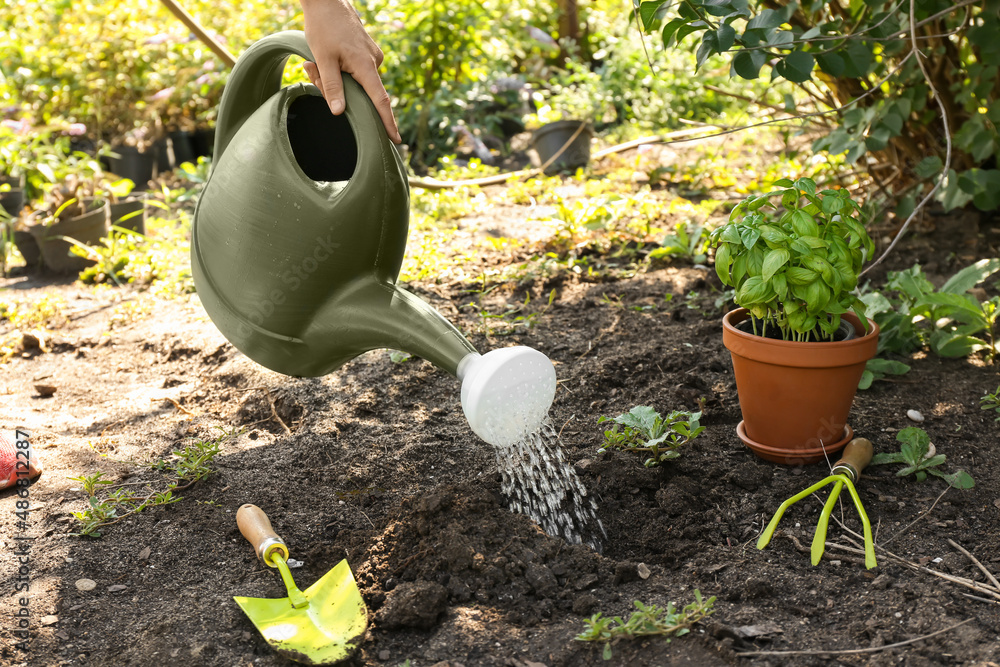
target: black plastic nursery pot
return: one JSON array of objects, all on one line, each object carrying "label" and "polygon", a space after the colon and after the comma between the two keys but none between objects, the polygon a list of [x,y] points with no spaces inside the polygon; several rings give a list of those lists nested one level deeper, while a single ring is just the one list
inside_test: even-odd
[{"label": "black plastic nursery pot", "polygon": [[574,170],[587,165],[590,161],[592,129],[584,121],[572,120],[565,120],[546,124],[534,132],[531,142],[543,165],[551,159],[571,140],[573,141],[545,169],[545,173],[550,175],[565,170]]},{"label": "black plastic nursery pot", "polygon": [[110,207],[106,200],[94,200],[87,203],[88,211],[82,215],[58,221],[50,225],[37,224],[29,228],[38,245],[44,265],[50,270],[57,273],[67,273],[78,272],[95,263],[93,260],[70,253],[73,243],[65,239],[69,238],[86,245],[97,245],[109,233]]},{"label": "black plastic nursery pot", "polygon": [[114,152],[119,157],[109,156],[108,161],[109,170],[116,175],[133,181],[138,188],[145,188],[147,184],[154,176],[157,165],[157,153],[153,150],[141,152],[135,147],[122,145],[114,148]]},{"label": "black plastic nursery pot", "polygon": [[200,157],[212,157],[214,152],[215,132],[214,128],[200,128],[191,133],[190,141],[195,158]]},{"label": "black plastic nursery pot", "polygon": [[146,231],[145,225],[146,219],[145,199],[141,198],[131,198],[126,200],[110,204],[110,225],[145,235]]},{"label": "black plastic nursery pot", "polygon": [[172,166],[176,167],[186,162],[196,162],[196,156],[192,141],[192,133],[187,131],[178,131],[170,132],[168,136],[171,144],[173,156],[173,161]]},{"label": "black plastic nursery pot", "polygon": [[0,185],[9,185],[11,189],[0,192],[0,205],[10,216],[15,217],[19,214],[24,205],[24,182],[22,178],[5,176],[0,178]]},{"label": "black plastic nursery pot", "polygon": [[25,262],[28,269],[33,269],[38,267],[41,262],[41,253],[37,242],[31,232],[24,230],[15,229],[13,235],[14,243]]}]

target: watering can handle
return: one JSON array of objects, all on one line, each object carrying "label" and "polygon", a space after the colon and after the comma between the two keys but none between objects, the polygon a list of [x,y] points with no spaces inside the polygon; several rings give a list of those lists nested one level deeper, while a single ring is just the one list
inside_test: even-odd
[{"label": "watering can handle", "polygon": [[270,567],[276,567],[271,560],[271,554],[276,550],[280,552],[283,559],[287,561],[289,554],[288,550],[284,542],[273,529],[267,515],[258,507],[252,504],[243,504],[237,512],[236,519],[241,533],[254,548],[259,558]]},{"label": "watering can handle", "polygon": [[[287,59],[292,55],[297,55],[309,61],[314,60],[303,31],[283,31],[265,37],[256,42],[241,54],[228,78],[220,104],[216,124],[216,135],[213,160],[217,162],[241,126],[260,106],[281,89],[282,76]],[[361,99],[371,105],[370,99],[347,73],[343,73],[345,95],[347,99],[347,108],[351,108],[352,98]],[[368,118],[371,114],[351,114],[351,122],[371,122]]]},{"label": "watering can handle", "polygon": [[860,476],[861,471],[869,464],[873,455],[873,445],[867,438],[855,438],[845,447],[841,459],[834,464],[831,474],[844,474],[850,478],[855,483]]}]

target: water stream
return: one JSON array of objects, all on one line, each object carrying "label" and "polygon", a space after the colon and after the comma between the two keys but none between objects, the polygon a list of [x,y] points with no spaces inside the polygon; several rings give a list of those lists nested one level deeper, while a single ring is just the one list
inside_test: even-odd
[{"label": "water stream", "polygon": [[540,428],[517,441],[506,445],[494,445],[498,468],[502,476],[502,491],[509,501],[512,510],[532,518],[549,535],[560,537],[573,544],[586,544],[600,553],[606,532],[596,513],[597,506],[574,470],[564,459],[558,434],[550,418],[546,417]]}]

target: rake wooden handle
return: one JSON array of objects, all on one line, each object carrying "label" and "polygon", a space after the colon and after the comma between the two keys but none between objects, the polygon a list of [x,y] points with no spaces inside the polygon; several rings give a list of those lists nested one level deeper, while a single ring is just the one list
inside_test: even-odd
[{"label": "rake wooden handle", "polygon": [[873,445],[867,438],[855,438],[847,445],[843,451],[841,459],[836,462],[833,467],[833,474],[847,474],[852,480],[856,482],[861,472],[869,463],[873,455]]},{"label": "rake wooden handle", "polygon": [[288,560],[289,552],[284,542],[273,529],[265,511],[252,504],[244,504],[239,509],[236,516],[237,524],[242,535],[253,547],[259,558],[266,564],[272,567],[277,567],[270,561],[271,553],[276,550],[280,551],[284,560]]}]

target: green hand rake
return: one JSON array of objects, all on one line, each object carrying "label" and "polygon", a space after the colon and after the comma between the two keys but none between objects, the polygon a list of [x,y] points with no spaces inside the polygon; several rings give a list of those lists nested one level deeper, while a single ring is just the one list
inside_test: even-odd
[{"label": "green hand rake", "polygon": [[830,484],[835,485],[825,504],[817,525],[811,548],[811,559],[813,566],[818,564],[825,549],[825,542],[830,516],[837,500],[845,484],[863,523],[865,560],[867,569],[873,569],[877,564],[874,552],[871,525],[854,484],[859,479],[861,471],[866,467],[872,458],[873,450],[872,442],[864,438],[855,438],[845,447],[842,458],[834,464],[831,475],[783,502],[778,509],[757,542],[757,548],[763,550],[770,541],[779,522],[786,510],[793,504]]}]

